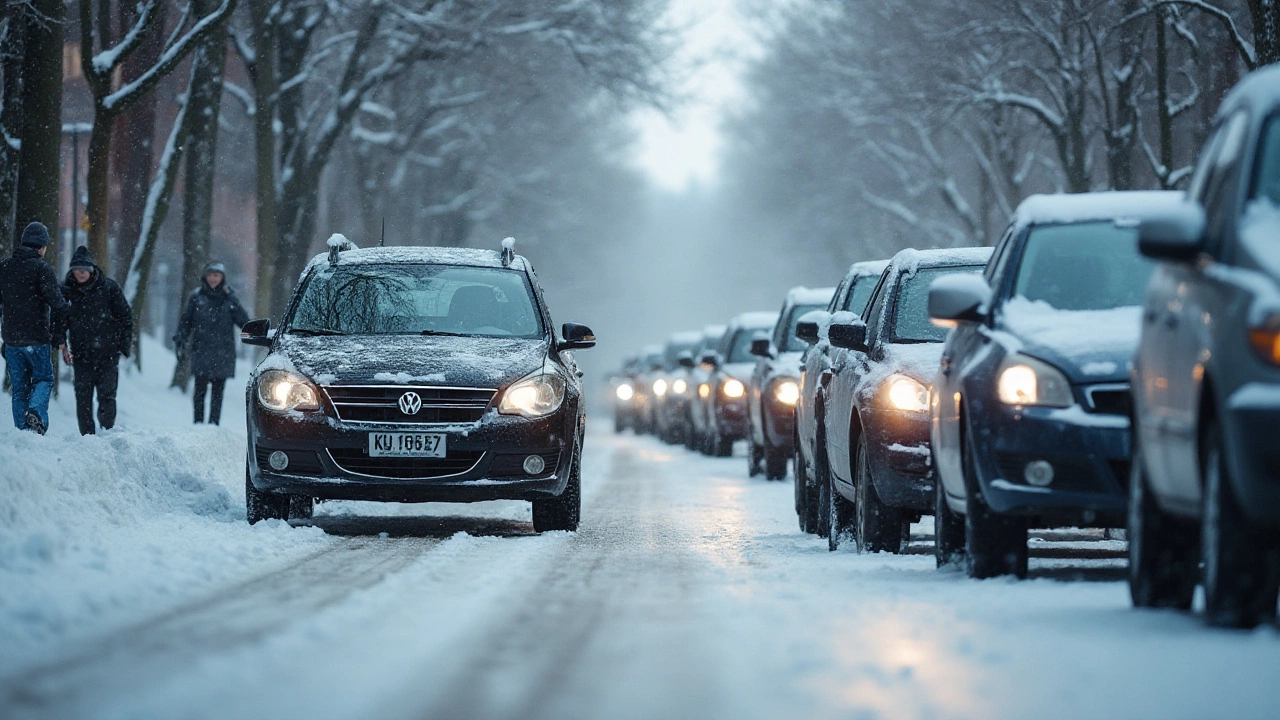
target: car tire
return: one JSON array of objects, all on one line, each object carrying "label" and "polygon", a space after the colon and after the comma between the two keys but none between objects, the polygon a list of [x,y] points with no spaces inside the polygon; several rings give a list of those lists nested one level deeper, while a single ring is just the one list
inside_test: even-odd
[{"label": "car tire", "polygon": [[823,509],[827,518],[827,528],[828,550],[835,553],[843,543],[856,540],[856,505],[839,493],[835,486],[834,476],[828,472],[827,506]]},{"label": "car tire", "polygon": [[615,415],[615,434],[622,434],[626,429],[626,424],[623,418],[619,415]]},{"label": "car tire", "polygon": [[986,503],[980,492],[971,448],[965,443],[963,457],[967,496],[965,520],[965,558],[967,575],[972,578],[979,579],[1010,575],[1020,578],[1026,578],[1028,567],[1027,525],[1025,518],[996,513]]},{"label": "car tire", "polygon": [[936,462],[932,464],[935,469],[935,522],[934,553],[937,567],[940,568],[962,564],[965,558],[965,522],[963,516],[953,511],[947,503],[945,486],[937,475]]},{"label": "car tire", "polygon": [[1129,566],[1128,577],[1132,604],[1137,607],[1190,609],[1196,587],[1200,545],[1198,530],[1192,523],[1182,522],[1161,510],[1150,491],[1140,448],[1136,448],[1132,458],[1127,529]]},{"label": "car tire", "polygon": [[854,515],[854,535],[859,553],[880,552],[900,553],[903,546],[904,527],[907,523],[901,510],[882,503],[875,488],[869,466],[869,458],[866,438],[864,434],[859,437],[855,460],[855,487],[857,500]]},{"label": "car tire", "polygon": [[288,497],[287,515],[289,520],[307,520],[312,518],[314,513],[314,498],[310,496],[293,494]]},{"label": "car tire", "polygon": [[810,499],[813,521],[813,532],[821,538],[828,539],[830,532],[830,514],[828,510],[830,502],[829,494],[831,490],[831,474],[827,454],[824,431],[819,427],[815,441],[814,464],[812,468],[811,488],[813,489]]},{"label": "car tire", "polygon": [[722,435],[717,427],[715,430],[711,441],[712,455],[716,457],[731,457],[733,453],[733,447],[734,443],[732,438]]},{"label": "car tire", "polygon": [[755,443],[753,434],[749,429],[748,434],[748,477],[755,477],[763,473],[763,449]]},{"label": "car tire", "polygon": [[1280,561],[1277,544],[1273,536],[1258,531],[1245,516],[1235,498],[1223,449],[1220,427],[1212,422],[1205,430],[1203,468],[1204,490],[1201,537],[1206,620],[1210,625],[1222,627],[1251,628],[1275,617],[1280,581]]},{"label": "car tire", "polygon": [[800,530],[805,533],[811,533],[811,519],[808,513],[808,474],[799,445],[798,431],[797,429],[794,440],[795,444],[794,483],[794,504]]},{"label": "car tire", "polygon": [[764,462],[764,472],[766,479],[775,481],[785,479],[787,472],[787,464],[788,454],[786,448],[771,446],[767,441],[763,448]]},{"label": "car tire", "polygon": [[264,520],[278,519],[283,520],[288,519],[289,505],[289,498],[279,496],[257,490],[252,483],[249,470],[246,462],[245,484],[246,506],[246,519],[251,525]]},{"label": "car tire", "polygon": [[532,501],[532,515],[534,530],[539,533],[554,531],[576,531],[579,525],[581,509],[581,448],[579,443],[575,447],[571,460],[572,465],[565,489],[559,496]]}]

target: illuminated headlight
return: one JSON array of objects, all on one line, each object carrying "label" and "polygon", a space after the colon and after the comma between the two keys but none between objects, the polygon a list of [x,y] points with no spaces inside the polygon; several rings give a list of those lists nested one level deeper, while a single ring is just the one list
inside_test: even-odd
[{"label": "illuminated headlight", "polygon": [[745,394],[745,387],[741,381],[733,378],[729,378],[722,384],[721,391],[726,398],[742,398]]},{"label": "illuminated headlight", "polygon": [[564,380],[558,374],[541,372],[516,382],[506,390],[498,408],[499,413],[507,415],[517,415],[529,418],[541,417],[557,411],[563,402],[565,394]]},{"label": "illuminated headlight", "polygon": [[279,412],[295,410],[302,411],[314,411],[319,409],[318,392],[309,380],[296,373],[283,370],[268,370],[259,375],[257,392],[260,403],[268,409]]},{"label": "illuminated headlight", "polygon": [[904,375],[894,375],[889,378],[887,385],[887,395],[890,405],[896,409],[908,412],[926,412],[929,408],[929,388],[921,382]]},{"label": "illuminated headlight", "polygon": [[634,396],[634,390],[632,386],[624,383],[618,386],[615,391],[617,398],[622,401],[630,401]]},{"label": "illuminated headlight", "polygon": [[1272,314],[1265,318],[1260,326],[1249,330],[1249,340],[1256,353],[1264,360],[1274,365],[1280,365],[1280,314]]},{"label": "illuminated headlight", "polygon": [[701,383],[698,388],[698,393],[699,397],[705,399],[709,397],[711,390],[710,385],[706,383]]},{"label": "illuminated headlight", "polygon": [[780,403],[787,405],[794,405],[798,402],[800,395],[799,385],[796,381],[788,379],[777,383],[774,388],[774,398]]},{"label": "illuminated headlight", "polygon": [[1063,373],[1048,364],[1027,356],[1013,355],[1006,359],[1002,364],[997,383],[997,395],[1004,404],[1026,406],[1068,407],[1074,404],[1069,382]]},{"label": "illuminated headlight", "polygon": [[666,380],[660,378],[653,383],[652,389],[655,396],[661,397],[666,394],[668,387]]},{"label": "illuminated headlight", "polygon": [[685,394],[687,392],[688,388],[687,382],[683,379],[677,379],[672,384],[671,389],[674,394],[681,395]]}]

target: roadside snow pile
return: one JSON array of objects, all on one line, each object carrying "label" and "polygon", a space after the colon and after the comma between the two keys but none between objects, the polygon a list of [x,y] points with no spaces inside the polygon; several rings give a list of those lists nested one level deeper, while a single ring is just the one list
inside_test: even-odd
[{"label": "roadside snow pile", "polygon": [[244,573],[246,566],[283,563],[289,554],[329,542],[318,529],[292,529],[280,523],[249,527],[244,521],[244,469],[243,392],[230,387],[224,413],[230,427],[191,425],[190,396],[167,388],[173,361],[160,344],[150,341],[144,347],[147,372],[122,372],[119,397],[121,416],[116,428],[95,436],[79,437],[74,417],[74,402],[69,384],[63,383],[61,397],[51,408],[51,432],[43,437],[13,429],[6,420],[0,428],[0,611],[0,674],[35,661],[67,636],[83,636],[85,623],[101,631],[154,613],[201,590]]}]

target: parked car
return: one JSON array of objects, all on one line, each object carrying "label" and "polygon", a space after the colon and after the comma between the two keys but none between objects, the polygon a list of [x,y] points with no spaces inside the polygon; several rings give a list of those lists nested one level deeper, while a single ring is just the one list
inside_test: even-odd
[{"label": "parked car", "polygon": [[[659,344],[645,345],[641,350],[638,371],[635,377],[634,397],[636,417],[635,433],[640,434],[655,434],[657,423],[656,417],[657,407],[657,400],[654,390],[654,385],[661,376],[663,365],[663,346]],[[665,379],[661,387],[665,393]]]},{"label": "parked car", "polygon": [[654,391],[656,402],[657,435],[665,442],[671,444],[684,444],[687,428],[688,406],[692,395],[688,371],[693,367],[693,352],[702,340],[702,332],[686,331],[673,334],[663,347],[663,363],[660,377],[654,381]]},{"label": "parked car", "polygon": [[778,312],[748,312],[737,315],[730,321],[714,358],[715,366],[711,375],[707,414],[711,422],[709,445],[714,456],[726,457],[732,455],[733,443],[748,436],[747,389],[757,358],[751,354],[751,346],[758,333],[771,332],[778,319]]},{"label": "parked car", "polygon": [[803,316],[795,327],[797,337],[813,346],[804,354],[800,383],[800,398],[796,406],[794,453],[796,510],[802,531],[826,536],[825,514],[819,512],[818,494],[809,468],[813,465],[818,410],[819,380],[830,375],[832,349],[827,338],[827,331],[832,313],[849,312],[861,318],[884,269],[889,265],[887,260],[855,263],[850,267],[825,311],[816,311]]},{"label": "parked car", "polygon": [[763,472],[767,480],[780,480],[786,477],[787,462],[794,452],[795,407],[798,400],[802,355],[809,346],[795,335],[796,325],[801,317],[810,312],[827,308],[836,288],[815,289],[796,287],[788,291],[771,336],[756,336],[750,351],[758,357],[748,388],[749,429],[748,434],[748,468],[750,477]]},{"label": "parked car", "polygon": [[571,351],[594,346],[595,337],[587,327],[566,322],[556,333],[532,266],[506,243],[501,252],[452,248],[357,248],[335,237],[329,254],[316,257],[306,268],[277,333],[269,334],[269,320],[254,320],[242,329],[243,342],[270,348],[253,373],[247,387],[248,449],[246,467],[247,520],[310,517],[315,498],[404,502],[465,502],[500,499],[532,501],[535,530],[575,530],[580,517],[580,463],[585,424],[581,380]]},{"label": "parked car", "polygon": [[688,406],[686,445],[688,449],[710,454],[711,422],[708,412],[710,407],[711,381],[715,365],[715,353],[727,329],[726,325],[711,325],[704,328],[702,340],[692,354],[695,364],[689,371],[690,396]]},{"label": "parked car", "polygon": [[1037,527],[1123,527],[1131,453],[1128,366],[1138,341],[1142,297],[1153,266],[1137,252],[1137,221],[1180,204],[1181,192],[1115,192],[1030,197],[1020,204],[984,275],[938,278],[929,294],[929,311],[936,324],[955,327],[946,340],[932,398],[932,447],[935,464],[935,546],[939,566],[963,559],[969,576],[981,578],[1007,574],[1023,577],[1027,571],[1027,529]]},{"label": "parked car", "polygon": [[640,371],[640,359],[637,355],[625,359],[619,371],[610,378],[615,424],[615,432],[620,434],[628,429],[636,430],[638,423],[638,413],[636,389],[636,379]]},{"label": "parked car", "polygon": [[1190,608],[1201,563],[1206,620],[1213,625],[1249,627],[1275,618],[1280,582],[1280,447],[1275,434],[1280,422],[1280,182],[1280,68],[1271,67],[1248,75],[1224,100],[1190,182],[1186,203],[1140,225],[1140,251],[1159,261],[1145,299],[1140,340],[1132,371],[1138,446],[1131,479],[1128,523],[1131,595],[1135,606]]},{"label": "parked car", "polygon": [[864,318],[848,313],[836,313],[829,324],[828,337],[833,349],[829,379],[820,380],[822,413],[818,418],[813,472],[823,510],[827,513],[829,549],[835,550],[851,534],[860,552],[900,552],[912,522],[933,511],[933,488],[929,444],[929,388],[937,370],[946,331],[931,324],[927,311],[928,286],[937,278],[956,273],[979,274],[992,253],[990,247],[946,250],[904,250],[895,255],[880,278]]}]

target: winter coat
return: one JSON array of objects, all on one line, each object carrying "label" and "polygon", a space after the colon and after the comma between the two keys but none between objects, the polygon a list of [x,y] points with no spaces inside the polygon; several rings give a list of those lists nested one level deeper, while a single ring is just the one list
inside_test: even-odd
[{"label": "winter coat", "polygon": [[174,338],[175,344],[187,344],[193,376],[200,378],[223,379],[234,376],[236,354],[235,331],[249,321],[249,316],[225,280],[215,289],[202,281],[201,287],[191,294],[183,312]]},{"label": "winter coat", "polygon": [[54,336],[60,343],[69,331],[71,354],[90,360],[112,362],[120,355],[128,356],[132,342],[133,320],[129,305],[118,284],[103,275],[100,269],[95,266],[89,281],[82,285],[76,281],[73,273],[68,273],[62,288],[63,295],[70,304],[70,309],[65,315],[62,322],[55,325]]},{"label": "winter coat", "polygon": [[50,310],[56,321],[69,307],[59,289],[55,270],[32,247],[18,246],[12,256],[0,262],[0,339],[7,345],[22,347],[52,344]]}]

